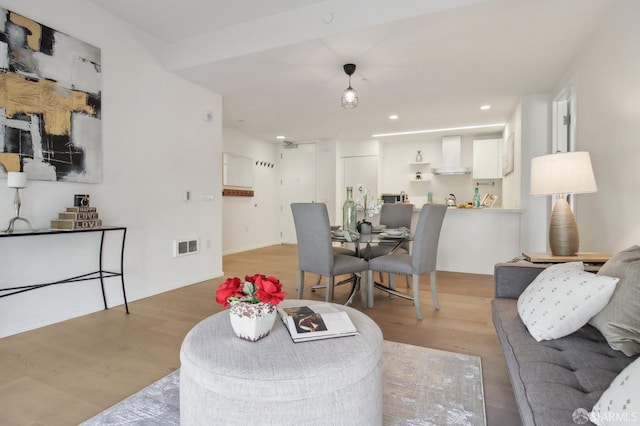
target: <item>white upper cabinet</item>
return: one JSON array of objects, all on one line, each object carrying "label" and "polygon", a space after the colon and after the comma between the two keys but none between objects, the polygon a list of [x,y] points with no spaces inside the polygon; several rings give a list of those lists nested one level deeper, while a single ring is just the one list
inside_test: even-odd
[{"label": "white upper cabinet", "polygon": [[473,179],[502,179],[502,139],[486,139],[484,140],[473,140]]}]

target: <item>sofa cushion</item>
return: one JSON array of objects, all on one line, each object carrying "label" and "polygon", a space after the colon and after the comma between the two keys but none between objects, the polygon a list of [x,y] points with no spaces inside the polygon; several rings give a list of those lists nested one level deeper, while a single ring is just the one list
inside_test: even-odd
[{"label": "sofa cushion", "polygon": [[582,262],[572,262],[550,266],[541,272],[523,292],[518,299],[517,305],[519,315],[529,331],[536,341],[549,340],[563,337],[574,332],[583,326],[607,304],[619,279],[614,277],[600,276],[584,271]]},{"label": "sofa cushion", "polygon": [[598,275],[618,277],[620,280],[609,302],[605,308],[590,320],[590,324],[600,330],[611,346],[629,356],[640,353],[640,246],[635,245],[615,255],[599,269]]},{"label": "sofa cushion", "polygon": [[637,424],[640,420],[640,359],[637,359],[623,370],[613,381],[609,387],[603,394],[595,405],[590,415],[590,420],[598,426],[608,426],[630,424]]},{"label": "sofa cushion", "polygon": [[516,299],[496,298],[493,302],[493,319],[509,371],[514,392],[521,416],[524,425],[575,425],[572,415],[577,408],[590,410],[613,380],[633,359],[609,347],[604,338],[595,328],[588,325],[565,337],[537,343],[518,316]]}]

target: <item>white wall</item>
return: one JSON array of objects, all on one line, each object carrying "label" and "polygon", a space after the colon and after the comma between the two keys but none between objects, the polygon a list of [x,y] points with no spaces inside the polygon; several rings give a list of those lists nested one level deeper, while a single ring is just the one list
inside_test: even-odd
[{"label": "white wall", "polygon": [[550,98],[548,94],[535,94],[523,97],[508,126],[513,127],[515,140],[521,142],[516,144],[516,160],[520,167],[515,169],[514,173],[520,173],[519,182],[523,212],[521,218],[521,251],[548,252],[547,244],[548,238],[548,221],[550,214],[551,196],[530,196],[530,164],[532,158],[549,153],[550,148],[551,110]]},{"label": "white wall", "polygon": [[577,118],[576,149],[590,152],[598,189],[596,194],[583,194],[576,196],[576,218],[580,232],[580,251],[603,251],[613,253],[640,242],[640,222],[637,215],[640,210],[640,55],[638,51],[640,2],[627,0],[618,2],[610,16],[604,18],[601,27],[588,42],[567,74],[577,76]]},{"label": "white wall", "polygon": [[[85,1],[1,0],[1,6],[99,47],[102,53],[103,91],[103,184],[84,184],[32,181],[22,193],[23,202],[22,215],[30,219],[36,228],[46,228],[59,211],[73,204],[74,193],[88,193],[106,225],[122,225],[128,227],[125,255],[125,280],[130,301],[221,275],[221,97],[172,75],[159,66],[149,51],[142,47],[126,25]],[[0,287],[51,281],[97,269],[97,239],[88,235],[64,235],[40,237],[0,238]],[[0,299],[0,337],[102,309],[102,302],[98,282],[84,282],[47,288]],[[179,258],[172,258],[172,243],[175,238],[200,238],[202,251],[198,254]],[[13,192],[4,187],[4,180],[0,180],[0,221],[6,223],[13,215]],[[109,305],[113,306],[123,303],[117,278],[107,281]],[[108,250],[107,267],[120,260],[114,250]],[[193,192],[192,202],[183,202],[184,190]],[[213,121],[207,122],[204,118],[205,111],[213,112]],[[212,201],[202,201],[202,194],[213,194]]]},{"label": "white wall", "polygon": [[337,207],[338,202],[336,194],[340,194],[337,190],[338,175],[343,172],[338,173],[337,168],[338,159],[337,156],[337,140],[323,140],[317,142],[317,155],[316,159],[317,183],[316,202],[325,203],[327,207],[330,223],[342,223],[342,218],[341,214],[337,214],[341,207]]},{"label": "white wall", "polygon": [[[222,234],[223,245],[222,249],[223,255],[267,246],[280,243],[280,228],[276,226],[279,222],[279,192],[280,162],[278,158],[279,146],[275,143],[261,140],[248,136],[230,128],[223,127],[223,152],[252,158],[253,170],[253,183],[254,197],[223,196],[223,220],[224,224]],[[274,164],[273,168],[255,164],[256,160]]]}]

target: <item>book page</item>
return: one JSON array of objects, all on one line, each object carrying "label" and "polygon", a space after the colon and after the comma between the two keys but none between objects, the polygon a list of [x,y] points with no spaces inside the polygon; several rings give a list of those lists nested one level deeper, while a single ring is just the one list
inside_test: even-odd
[{"label": "book page", "polygon": [[294,341],[311,340],[357,334],[357,330],[346,312],[337,310],[333,312],[315,313],[317,312],[304,312],[304,310],[300,310],[286,317],[286,325]]}]

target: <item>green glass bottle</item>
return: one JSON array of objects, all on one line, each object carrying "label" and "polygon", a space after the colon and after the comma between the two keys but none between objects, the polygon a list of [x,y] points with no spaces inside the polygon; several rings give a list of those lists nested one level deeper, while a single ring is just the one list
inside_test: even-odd
[{"label": "green glass bottle", "polygon": [[343,205],[343,230],[354,232],[356,231],[357,221],[357,210],[355,201],[353,199],[353,187],[347,187],[347,196],[345,201]]},{"label": "green glass bottle", "polygon": [[473,207],[475,208],[479,208],[481,207],[481,203],[479,191],[479,188],[476,187],[474,192],[473,201]]}]

